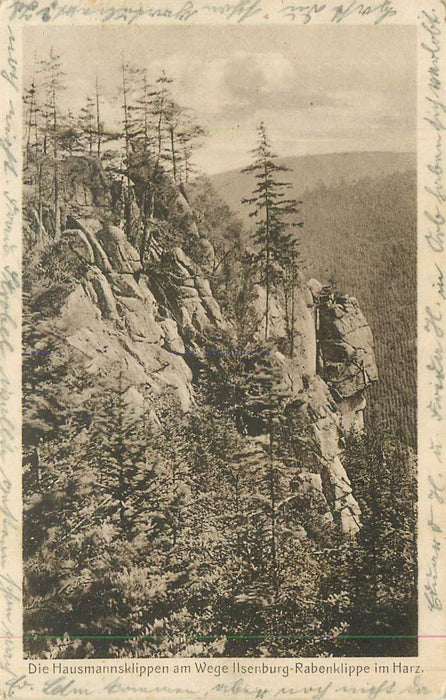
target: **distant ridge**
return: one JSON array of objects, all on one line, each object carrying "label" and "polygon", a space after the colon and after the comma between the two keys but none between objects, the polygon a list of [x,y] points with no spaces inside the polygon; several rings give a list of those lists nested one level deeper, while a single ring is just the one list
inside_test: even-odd
[{"label": "distant ridge", "polygon": [[[281,159],[280,163],[293,170],[285,177],[292,183],[294,190],[294,195],[298,197],[306,190],[311,190],[322,184],[326,186],[337,184],[343,180],[347,184],[354,183],[366,177],[379,178],[398,172],[403,172],[416,168],[416,153],[402,152],[372,151],[374,152],[349,152],[286,157]],[[243,219],[247,219],[247,207],[241,204],[241,199],[249,195],[252,189],[252,179],[249,175],[243,174],[238,169],[213,175],[210,179],[220,196],[236,211],[240,213]]]}]

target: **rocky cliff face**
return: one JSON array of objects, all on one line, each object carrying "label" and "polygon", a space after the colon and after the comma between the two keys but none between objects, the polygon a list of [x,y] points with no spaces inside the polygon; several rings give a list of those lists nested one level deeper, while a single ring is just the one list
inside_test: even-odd
[{"label": "rocky cliff face", "polygon": [[[75,158],[66,160],[61,177],[62,231],[60,244],[66,264],[81,271],[51,322],[52,327],[65,342],[69,355],[87,374],[107,376],[114,383],[118,366],[131,405],[137,410],[148,388],[153,396],[169,389],[176,395],[184,410],[188,410],[194,399],[193,374],[189,360],[190,352],[199,353],[202,333],[210,329],[224,329],[227,324],[205,275],[206,263],[213,255],[210,241],[200,239],[192,213],[183,195],[172,186],[169,200],[187,228],[187,233],[203,251],[203,265],[194,264],[181,247],[173,246],[165,256],[162,274],[142,270],[141,256],[136,249],[139,234],[126,235],[113,206],[114,191],[95,159]],[[342,464],[344,434],[351,428],[362,430],[365,388],[377,378],[372,335],[355,299],[347,297],[322,296],[322,286],[314,280],[308,285],[302,281],[295,293],[294,306],[295,345],[292,358],[286,357],[278,349],[273,354],[273,361],[287,388],[287,412],[311,434],[317,457],[304,466],[294,487],[296,494],[313,492],[321,507],[322,518],[328,527],[334,522],[346,533],[354,534],[360,526],[360,513],[349,478]],[[286,334],[284,315],[280,300],[274,300],[271,316],[271,335],[278,347]],[[36,204],[31,196],[25,204],[25,223],[28,235],[36,235]],[[251,313],[258,318],[259,335],[262,331],[263,288],[256,287]],[[40,231],[40,239],[50,236],[54,217],[50,207],[46,207],[44,220],[48,230]]]},{"label": "rocky cliff face", "polygon": [[[276,361],[288,386],[288,410],[298,414],[299,422],[310,429],[318,454],[314,463],[304,466],[297,488],[305,493],[312,489],[320,492],[325,509],[324,519],[327,524],[338,523],[344,533],[353,534],[360,528],[360,510],[354,496],[351,482],[342,464],[342,457],[346,433],[353,429],[361,431],[364,426],[363,412],[366,404],[365,393],[368,386],[377,379],[377,369],[375,361],[372,334],[355,298],[324,294],[322,285],[314,279],[307,284],[301,281],[294,298],[294,327],[295,337],[293,358],[287,358],[277,353]],[[278,342],[285,336],[285,320],[280,304],[274,299],[270,321],[272,337]],[[253,311],[258,317],[259,334],[262,330],[263,290],[259,289],[253,305]]]}]

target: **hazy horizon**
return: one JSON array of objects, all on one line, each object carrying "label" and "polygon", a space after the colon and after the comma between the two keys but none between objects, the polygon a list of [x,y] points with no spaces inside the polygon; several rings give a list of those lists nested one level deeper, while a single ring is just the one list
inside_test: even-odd
[{"label": "hazy horizon", "polygon": [[[416,158],[417,154],[416,149],[412,150],[403,150],[399,151],[393,150],[372,149],[372,150],[333,151],[316,153],[309,153],[294,155],[279,155],[278,158],[280,162],[288,159],[299,159],[320,157],[321,158],[333,156],[371,155],[385,155],[408,156]],[[211,174],[213,177],[222,174],[226,174],[234,171],[237,172],[241,169],[239,167],[215,172]],[[249,163],[249,157],[246,162],[247,166]]]}]

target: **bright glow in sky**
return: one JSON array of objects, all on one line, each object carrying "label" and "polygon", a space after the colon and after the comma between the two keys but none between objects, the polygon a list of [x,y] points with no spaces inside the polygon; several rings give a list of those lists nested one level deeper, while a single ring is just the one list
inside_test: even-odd
[{"label": "bright glow in sky", "polygon": [[255,146],[257,124],[264,119],[276,152],[283,156],[350,151],[414,151],[416,132],[416,28],[396,26],[323,26],[305,27],[283,26],[214,26],[186,26],[80,27],[34,26],[24,28],[25,64],[25,82],[31,79],[38,59],[46,57],[50,46],[61,56],[68,83],[62,99],[62,106],[76,113],[93,91],[97,76],[103,99],[102,116],[106,122],[119,119],[120,65],[122,59],[146,68],[154,80],[163,68],[174,80],[174,96],[179,103],[194,110],[197,122],[209,130],[209,137],[194,159],[208,173],[243,167],[250,159],[249,150]]}]

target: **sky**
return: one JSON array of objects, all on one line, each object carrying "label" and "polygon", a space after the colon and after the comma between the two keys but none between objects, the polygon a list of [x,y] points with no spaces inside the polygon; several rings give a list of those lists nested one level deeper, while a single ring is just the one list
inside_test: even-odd
[{"label": "sky", "polygon": [[76,113],[92,92],[97,77],[102,97],[102,119],[115,122],[119,118],[120,92],[120,66],[122,59],[147,68],[149,77],[156,79],[163,68],[173,80],[173,94],[177,102],[192,110],[198,123],[208,130],[209,136],[195,157],[196,164],[209,174],[244,167],[250,160],[250,150],[256,145],[256,127],[263,119],[276,154],[286,156],[355,151],[414,151],[416,134],[416,28],[400,26],[319,26],[307,27],[281,26],[139,26],[130,27],[26,26],[24,34],[24,85],[32,79],[38,60],[47,57],[50,45],[61,56],[67,84],[60,105]]}]

